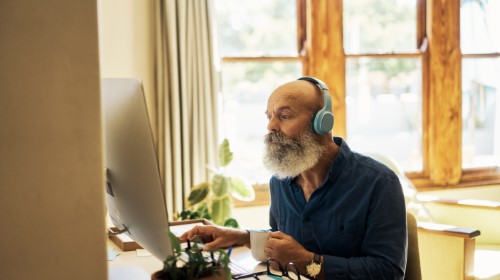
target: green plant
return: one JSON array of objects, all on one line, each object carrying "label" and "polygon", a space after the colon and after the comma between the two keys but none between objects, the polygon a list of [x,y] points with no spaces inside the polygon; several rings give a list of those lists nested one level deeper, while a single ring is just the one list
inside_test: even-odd
[{"label": "green plant", "polygon": [[224,139],[219,147],[218,154],[218,167],[207,167],[212,174],[211,180],[194,186],[191,191],[188,198],[188,209],[180,213],[180,219],[189,219],[204,218],[210,220],[219,225],[238,227],[238,223],[234,219],[230,218],[232,207],[232,201],[230,196],[243,201],[252,201],[255,197],[255,193],[252,187],[244,182],[240,179],[227,175],[227,167],[231,162],[233,158],[233,154],[230,148],[228,139]]},{"label": "green plant", "polygon": [[191,246],[186,249],[182,249],[178,238],[168,230],[168,234],[173,248],[173,254],[167,257],[165,261],[163,270],[157,272],[154,276],[158,279],[178,280],[183,279],[196,279],[213,275],[218,273],[226,279],[231,279],[231,273],[228,265],[230,261],[229,256],[225,251],[221,249],[210,251],[207,252],[211,255],[208,257],[204,255],[197,241]]}]

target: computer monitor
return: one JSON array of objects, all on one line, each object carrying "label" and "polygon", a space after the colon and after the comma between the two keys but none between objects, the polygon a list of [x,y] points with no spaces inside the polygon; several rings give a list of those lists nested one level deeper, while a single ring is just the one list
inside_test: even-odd
[{"label": "computer monitor", "polygon": [[165,260],[167,256],[172,254],[172,249],[167,232],[169,227],[168,218],[151,129],[141,82],[135,79],[105,78],[102,82],[102,103],[105,144],[106,190],[105,194],[108,213],[115,227],[122,230],[141,246],[161,261]]}]

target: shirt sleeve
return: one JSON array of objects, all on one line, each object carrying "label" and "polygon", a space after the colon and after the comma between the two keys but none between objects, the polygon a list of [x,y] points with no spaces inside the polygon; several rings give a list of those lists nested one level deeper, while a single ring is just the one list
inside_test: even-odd
[{"label": "shirt sleeve", "polygon": [[406,265],[407,249],[407,237],[406,212],[403,193],[398,179],[395,175],[393,179],[387,180],[377,193],[373,195],[367,218],[367,225],[361,248],[362,256],[347,258],[327,255],[323,256],[324,263],[325,279],[403,279]]}]

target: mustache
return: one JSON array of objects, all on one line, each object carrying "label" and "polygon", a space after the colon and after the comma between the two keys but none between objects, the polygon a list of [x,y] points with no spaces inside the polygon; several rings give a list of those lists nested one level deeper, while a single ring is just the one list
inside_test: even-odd
[{"label": "mustache", "polygon": [[279,132],[273,132],[271,133],[267,133],[269,134],[265,135],[265,143],[270,143],[274,142],[283,143],[284,141],[285,140],[289,138]]},{"label": "mustache", "polygon": [[266,135],[265,134],[265,139],[264,139],[266,144],[271,144],[271,143],[289,146],[294,146],[298,143],[297,139],[292,138],[285,135],[280,132],[273,132]]},{"label": "mustache", "polygon": [[280,147],[288,149],[296,149],[300,150],[303,148],[299,140],[297,139],[292,138],[285,135],[280,132],[271,132],[273,133],[268,133],[265,137],[265,144],[278,144]]}]

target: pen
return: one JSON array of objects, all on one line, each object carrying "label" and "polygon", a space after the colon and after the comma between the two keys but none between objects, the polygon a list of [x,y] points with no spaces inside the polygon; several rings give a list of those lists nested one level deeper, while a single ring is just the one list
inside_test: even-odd
[{"label": "pen", "polygon": [[231,245],[228,249],[227,255],[228,255],[229,258],[230,256],[232,251],[232,247]]},{"label": "pen", "polygon": [[258,280],[258,278],[257,276],[262,275],[266,275],[267,273],[267,271],[258,271],[260,272],[255,272],[242,274],[236,275],[233,276],[232,279],[241,279],[253,277],[253,278],[257,277]]},{"label": "pen", "polygon": [[216,264],[213,251],[210,251],[211,261],[212,259],[212,263],[215,267]]}]

